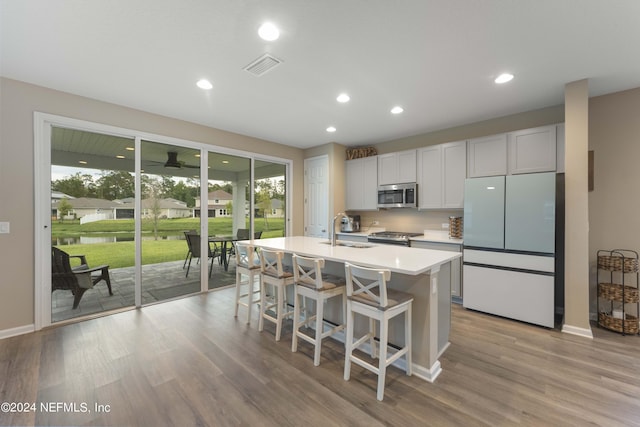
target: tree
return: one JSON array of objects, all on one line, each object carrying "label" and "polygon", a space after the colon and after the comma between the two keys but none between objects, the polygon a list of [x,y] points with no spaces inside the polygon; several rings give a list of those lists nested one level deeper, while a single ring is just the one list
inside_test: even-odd
[{"label": "tree", "polygon": [[63,222],[65,217],[73,208],[71,204],[69,202],[67,198],[62,198],[58,204],[58,211],[59,217],[60,222]]},{"label": "tree", "polygon": [[95,186],[92,175],[84,174],[77,172],[78,173],[62,179],[56,180],[52,183],[52,190],[58,191],[73,197],[79,198],[80,197],[95,196]]},{"label": "tree", "polygon": [[161,212],[160,201],[163,195],[163,184],[161,180],[157,178],[154,178],[148,175],[143,175],[144,180],[143,190],[143,194],[145,198],[144,205],[147,212],[146,218],[151,221],[153,226],[154,240],[158,240],[158,232],[160,216]]},{"label": "tree", "polygon": [[269,230],[268,215],[271,211],[272,207],[270,193],[269,195],[268,191],[262,190],[257,195],[257,200],[256,205],[258,209],[258,214],[263,216],[265,226],[264,227],[265,230]]},{"label": "tree", "polygon": [[122,199],[132,197],[135,195],[135,181],[134,177],[131,173],[124,171],[102,171],[102,176],[97,181],[97,191],[98,197],[108,200]]}]

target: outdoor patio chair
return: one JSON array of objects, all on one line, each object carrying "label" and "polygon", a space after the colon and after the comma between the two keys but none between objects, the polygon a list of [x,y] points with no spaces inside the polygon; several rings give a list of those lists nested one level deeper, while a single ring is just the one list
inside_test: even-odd
[{"label": "outdoor patio chair", "polygon": [[183,269],[185,268],[190,255],[192,254],[192,250],[191,248],[190,241],[187,237],[187,234],[197,234],[197,230],[189,230],[184,232],[185,238],[188,248],[188,249],[183,265]]},{"label": "outdoor patio chair", "polygon": [[[196,258],[201,259],[200,241],[201,237],[199,234],[191,234],[185,233],[190,250],[190,254],[188,254],[188,258],[187,269],[185,277],[189,277],[188,276],[192,258]],[[220,256],[217,245],[214,245],[214,249],[212,250],[211,246],[208,242],[207,246],[208,250],[208,258],[211,258],[212,261],[209,270],[209,277],[211,277],[213,265],[213,259]]]},{"label": "outdoor patio chair", "polygon": [[[52,293],[56,290],[70,290],[74,296],[73,310],[77,308],[83,295],[88,289],[92,289],[96,284],[102,280],[106,282],[110,295],[113,295],[108,268],[108,265],[101,265],[90,269],[84,255],[70,255],[56,247],[52,247]],[[70,258],[79,258],[81,265],[75,267],[71,267]]]}]

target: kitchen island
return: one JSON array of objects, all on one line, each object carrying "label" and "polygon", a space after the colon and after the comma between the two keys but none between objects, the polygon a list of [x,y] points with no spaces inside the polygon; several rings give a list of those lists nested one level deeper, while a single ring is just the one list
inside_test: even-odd
[{"label": "kitchen island", "polygon": [[[447,349],[451,319],[449,274],[451,261],[462,255],[458,252],[418,249],[402,246],[378,244],[355,244],[351,242],[338,242],[338,246],[331,246],[326,239],[298,236],[262,239],[247,241],[256,246],[274,250],[280,250],[287,254],[288,262],[292,253],[312,257],[323,257],[326,261],[325,272],[344,276],[344,261],[365,267],[389,269],[392,273],[389,287],[412,294],[414,298],[412,316],[413,374],[432,383],[442,371],[438,358]],[[393,319],[399,321],[390,323],[390,343],[404,344],[401,319]],[[338,306],[326,310],[328,316],[338,316],[341,311]],[[405,360],[400,358],[395,364],[402,368]],[[355,328],[365,327],[362,323]],[[447,273],[439,275],[441,271]]]}]

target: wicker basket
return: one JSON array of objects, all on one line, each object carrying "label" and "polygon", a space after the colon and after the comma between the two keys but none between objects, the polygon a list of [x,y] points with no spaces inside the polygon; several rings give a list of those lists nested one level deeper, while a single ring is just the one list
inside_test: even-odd
[{"label": "wicker basket", "polygon": [[463,232],[463,217],[455,217],[451,216],[449,219],[449,237],[452,239],[461,239]]},{"label": "wicker basket", "polygon": [[[625,273],[638,272],[638,260],[635,258],[630,258],[624,257],[617,255],[599,255],[598,258],[598,268],[610,271],[622,271]],[[623,266],[623,259],[624,261],[624,269]]]},{"label": "wicker basket", "polygon": [[634,316],[627,314],[626,316],[626,320],[615,318],[611,316],[606,313],[598,313],[598,319],[599,325],[608,329],[618,332],[620,332],[631,335],[634,334],[638,334],[639,330],[639,325],[638,318]]},{"label": "wicker basket", "polygon": [[636,303],[640,301],[640,292],[637,288],[629,286],[624,286],[620,284],[606,283],[600,283],[598,287],[598,296],[609,300],[618,301],[626,303]]}]

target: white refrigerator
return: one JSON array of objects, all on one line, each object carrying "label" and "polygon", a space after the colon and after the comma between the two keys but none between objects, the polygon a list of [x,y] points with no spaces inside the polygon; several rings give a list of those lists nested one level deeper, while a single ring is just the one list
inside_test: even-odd
[{"label": "white refrigerator", "polygon": [[554,311],[556,223],[556,173],[536,173],[517,175],[474,178],[465,180],[463,281],[464,289],[463,307],[548,327],[554,327]]}]

